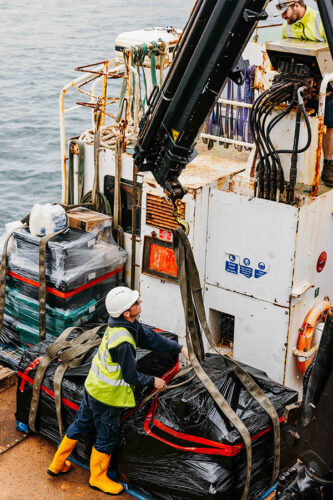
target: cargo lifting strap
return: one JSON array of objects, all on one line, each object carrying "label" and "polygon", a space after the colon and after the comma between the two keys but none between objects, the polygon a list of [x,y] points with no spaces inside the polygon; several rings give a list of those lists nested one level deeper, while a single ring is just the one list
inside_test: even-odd
[{"label": "cargo lifting strap", "polygon": [[6,283],[7,261],[7,254],[8,246],[10,239],[15,231],[28,226],[24,222],[22,225],[16,228],[8,234],[4,243],[1,261],[0,276],[0,334],[1,334],[3,326],[4,312],[6,292]]},{"label": "cargo lifting strap", "polygon": [[210,332],[206,317],[203,300],[199,275],[190,244],[187,237],[182,229],[178,228],[173,231],[173,247],[178,268],[180,287],[185,315],[186,329],[186,338],[190,361],[195,372],[222,412],[235,427],[244,441],[247,461],[246,479],[242,496],[242,500],[246,499],[248,492],[251,478],[252,456],[251,437],[249,431],[217,389],[200,364],[204,356],[203,344],[201,332],[202,328],[209,343],[216,352],[222,356],[225,361],[231,368],[242,384],[250,394],[268,414],[272,422],[274,437],[274,458],[272,478],[272,485],[276,482],[279,473],[280,457],[280,427],[278,414],[271,402],[249,374],[236,362],[227,356],[223,356],[219,351]]},{"label": "cargo lifting strap", "polygon": [[[105,330],[107,324],[103,324],[84,332],[81,327],[69,327],[61,334],[55,342],[46,348],[47,353],[41,360],[39,364],[34,378],[33,391],[30,407],[29,416],[29,427],[36,433],[35,424],[38,408],[42,382],[47,369],[51,362],[57,359],[62,360],[55,372],[53,381],[54,389],[56,412],[61,440],[63,437],[61,406],[61,388],[64,375],[68,367],[73,368],[78,367],[82,362],[86,354],[92,349],[100,345],[101,339],[98,333],[101,329]],[[77,336],[70,341],[66,340],[73,331],[79,332]]]}]

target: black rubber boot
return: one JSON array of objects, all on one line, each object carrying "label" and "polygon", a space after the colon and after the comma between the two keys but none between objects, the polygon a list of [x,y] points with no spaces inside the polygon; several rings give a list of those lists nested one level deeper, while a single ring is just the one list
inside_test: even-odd
[{"label": "black rubber boot", "polygon": [[324,166],[322,172],[321,178],[325,184],[325,185],[329,187],[333,187],[333,159],[329,160],[324,160]]}]

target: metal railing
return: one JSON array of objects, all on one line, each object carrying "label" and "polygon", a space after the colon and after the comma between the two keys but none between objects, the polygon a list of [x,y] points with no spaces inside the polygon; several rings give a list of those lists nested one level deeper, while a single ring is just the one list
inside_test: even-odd
[{"label": "metal railing", "polygon": [[[223,143],[232,144],[245,147],[251,149],[255,148],[255,144],[228,138],[221,136],[216,136],[211,134],[205,133],[201,133],[200,137],[205,139],[209,139]],[[244,108],[251,109],[253,105],[252,104],[220,98],[218,101],[218,103],[226,105],[230,105]]]}]

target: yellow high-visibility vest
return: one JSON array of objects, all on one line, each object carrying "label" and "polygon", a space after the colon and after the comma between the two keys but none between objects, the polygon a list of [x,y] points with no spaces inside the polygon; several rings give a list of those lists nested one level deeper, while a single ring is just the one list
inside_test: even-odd
[{"label": "yellow high-visibility vest", "polygon": [[297,39],[313,41],[318,42],[327,42],[326,36],[320,16],[318,12],[307,6],[306,11],[302,19],[290,25],[285,23],[282,28],[282,38],[293,38]]},{"label": "yellow high-visibility vest", "polygon": [[133,337],[127,329],[118,327],[107,327],[98,350],[93,359],[92,364],[85,383],[85,388],[92,397],[101,402],[108,405],[118,407],[135,407],[134,387],[127,383],[123,378],[121,367],[118,363],[113,362],[109,349],[114,348],[125,342],[131,344],[136,351],[136,344]]}]

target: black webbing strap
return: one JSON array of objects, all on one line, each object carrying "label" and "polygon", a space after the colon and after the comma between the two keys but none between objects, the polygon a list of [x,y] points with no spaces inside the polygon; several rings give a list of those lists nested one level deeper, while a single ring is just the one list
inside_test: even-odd
[{"label": "black webbing strap", "polygon": [[46,251],[48,242],[53,238],[66,231],[67,227],[66,228],[41,238],[39,244],[39,341],[45,340],[46,330],[46,279],[45,275],[46,271]]},{"label": "black webbing strap", "polygon": [[45,373],[49,365],[59,354],[59,350],[67,347],[71,344],[66,339],[73,330],[77,330],[82,331],[82,329],[75,327],[71,327],[66,329],[65,329],[55,342],[49,347],[52,347],[47,354],[43,357],[38,366],[34,379],[32,399],[31,400],[29,414],[29,426],[32,431],[37,432],[35,427],[35,423],[39,402],[40,394],[40,390]]},{"label": "black webbing strap", "polygon": [[[62,437],[61,397],[61,389],[63,377],[68,367],[78,367],[87,353],[93,348],[99,345],[101,341],[101,337],[99,337],[98,332],[101,328],[105,329],[107,325],[103,324],[91,330],[88,330],[82,333],[82,328],[76,327],[67,328],[58,338],[55,342],[46,348],[47,354],[43,357],[38,366],[34,380],[33,389],[33,393],[30,405],[29,418],[29,426],[36,433],[35,424],[39,402],[41,385],[47,369],[50,363],[55,359],[60,358],[62,362],[58,367],[54,376],[54,388],[56,411],[60,435]],[[69,342],[67,338],[74,329],[79,334]]]},{"label": "black webbing strap", "polygon": [[8,244],[10,239],[16,230],[26,227],[26,224],[22,224],[22,226],[20,226],[11,231],[7,236],[4,244],[1,261],[0,276],[0,334],[3,326],[4,312],[5,303],[6,289],[6,282],[7,262],[7,258]]},{"label": "black webbing strap", "polygon": [[206,318],[202,295],[200,280],[190,244],[185,234],[180,228],[173,230],[173,246],[178,267],[179,281],[185,314],[186,328],[186,336],[190,359],[196,373],[222,411],[237,429],[244,441],[247,459],[247,466],[246,479],[242,499],[246,498],[250,482],[252,462],[252,455],[251,440],[249,432],[221,395],[202,368],[198,358],[196,349],[197,337],[202,331],[197,329],[197,324],[201,325],[210,344],[217,353],[221,355],[253,398],[264,408],[272,420],[274,435],[274,462],[272,478],[272,484],[276,481],[279,472],[280,456],[280,427],[278,415],[273,405],[255,381],[232,359],[224,356],[219,352],[210,332]]}]

